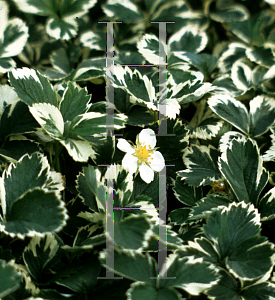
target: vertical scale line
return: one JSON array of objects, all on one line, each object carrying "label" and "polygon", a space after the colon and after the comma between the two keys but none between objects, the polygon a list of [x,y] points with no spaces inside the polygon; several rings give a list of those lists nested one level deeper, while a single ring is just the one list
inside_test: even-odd
[{"label": "vertical scale line", "polygon": [[[171,136],[175,136],[175,134],[168,134],[167,131],[166,106],[166,89],[167,81],[166,83],[167,65],[167,59],[166,24],[169,23],[176,23],[174,22],[151,22],[154,23],[159,23],[159,131],[158,136],[164,137]],[[165,261],[167,257],[167,242],[166,223],[167,207],[166,184],[166,169],[167,165],[159,172],[159,235],[158,268],[159,272],[158,279],[174,279],[174,277],[167,277],[167,269]],[[164,220],[164,224],[160,223]],[[168,166],[174,166],[173,164]]]},{"label": "vertical scale line", "polygon": [[[115,135],[114,132],[114,88],[112,85],[111,80],[113,72],[114,58],[114,45],[113,22],[104,22],[97,22],[100,23],[107,23],[107,38],[106,73],[106,135],[111,137]],[[106,215],[106,277],[98,277],[98,279],[123,279],[123,277],[115,277],[113,272],[114,268],[114,236],[113,199],[113,181],[109,177],[107,180]],[[106,166],[108,171],[109,165],[98,165],[101,166]],[[114,22],[117,23],[123,23],[121,22]]]}]

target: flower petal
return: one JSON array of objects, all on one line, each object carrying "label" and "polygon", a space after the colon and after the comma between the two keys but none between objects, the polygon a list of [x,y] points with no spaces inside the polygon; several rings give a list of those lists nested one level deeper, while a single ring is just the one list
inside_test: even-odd
[{"label": "flower petal", "polygon": [[152,160],[150,160],[151,164],[150,165],[153,170],[159,172],[163,169],[165,165],[165,161],[162,155],[159,151],[154,151],[156,152],[153,152],[151,156],[152,158]]},{"label": "flower petal", "polygon": [[142,164],[139,168],[140,176],[142,180],[149,184],[149,183],[153,181],[154,177],[154,172],[148,165]]},{"label": "flower petal", "polygon": [[139,137],[139,142],[141,143],[145,143],[146,146],[149,146],[150,144],[150,148],[153,149],[156,145],[156,137],[154,131],[151,129],[144,129],[140,132]]},{"label": "flower petal", "polygon": [[132,173],[135,173],[137,169],[138,162],[138,158],[129,153],[126,153],[126,154],[123,159],[122,162],[122,166],[127,169],[130,169],[128,170]]},{"label": "flower petal", "polygon": [[135,152],[134,148],[130,145],[131,144],[124,139],[120,138],[118,139],[117,148],[124,152],[130,153],[134,153]]}]

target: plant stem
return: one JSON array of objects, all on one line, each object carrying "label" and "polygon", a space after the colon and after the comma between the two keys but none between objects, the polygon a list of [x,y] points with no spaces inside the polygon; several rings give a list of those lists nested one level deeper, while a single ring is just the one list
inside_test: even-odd
[{"label": "plant stem", "polygon": [[59,158],[60,154],[63,149],[63,146],[61,145],[58,142],[54,145],[56,145],[55,150],[55,156],[52,164],[52,168],[59,172],[60,172],[60,165]]}]

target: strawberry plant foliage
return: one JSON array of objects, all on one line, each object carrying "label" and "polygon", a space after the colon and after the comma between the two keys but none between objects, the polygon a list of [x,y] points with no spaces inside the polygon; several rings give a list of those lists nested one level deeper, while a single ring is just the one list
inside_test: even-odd
[{"label": "strawberry plant foliage", "polygon": [[94,0],[0,0],[0,298],[5,300],[108,299],[132,300],[149,299],[163,299],[266,300],[275,298],[275,251],[274,244],[275,190],[274,164],[275,156],[275,17],[275,0],[255,1],[225,0],[210,1]]}]

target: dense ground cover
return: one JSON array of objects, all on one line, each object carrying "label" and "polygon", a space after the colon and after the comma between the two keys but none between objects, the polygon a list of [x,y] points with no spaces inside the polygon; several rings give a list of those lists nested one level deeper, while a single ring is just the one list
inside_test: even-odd
[{"label": "dense ground cover", "polygon": [[275,205],[275,1],[207,0],[186,1],[142,0],[0,0],[0,7],[0,219],[0,299],[20,299],[134,299],[174,300],[179,299],[255,300],[275,299],[274,267],[275,263],[274,233]]}]

